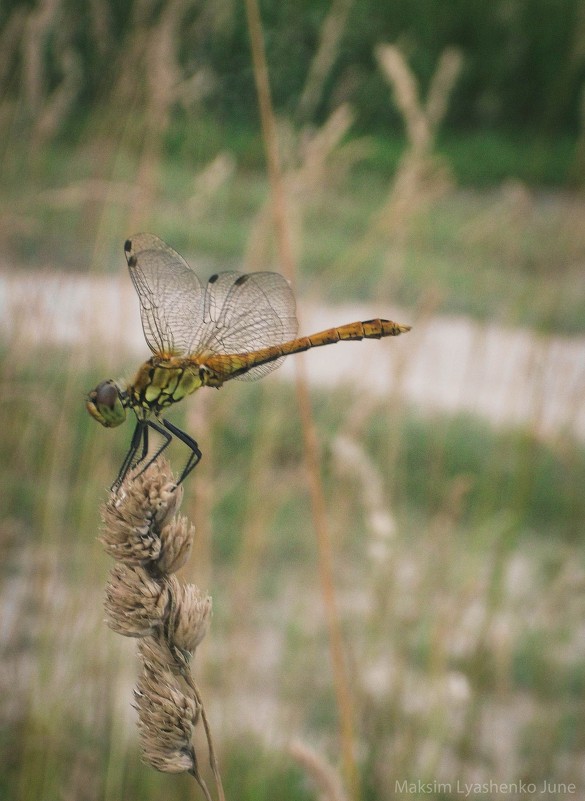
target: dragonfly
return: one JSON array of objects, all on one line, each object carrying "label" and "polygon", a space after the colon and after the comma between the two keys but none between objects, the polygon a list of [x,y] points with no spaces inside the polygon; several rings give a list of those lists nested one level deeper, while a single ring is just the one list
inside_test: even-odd
[{"label": "dragonfly", "polygon": [[[202,387],[220,388],[228,379],[256,380],[280,366],[286,356],[337,342],[397,336],[410,330],[410,326],[379,318],[335,327],[308,336],[298,337],[295,299],[289,282],[280,274],[266,271],[249,273],[230,271],[214,273],[203,286],[195,271],[177,252],[155,235],[142,232],[126,240],[124,248],[131,279],[139,298],[141,319],[145,339],[153,355],[141,365],[131,383],[107,378],[87,395],[86,407],[93,418],[108,429],[124,423],[129,409],[135,414],[136,424],[129,448],[112,488],[116,492],[130,471],[143,465],[138,475],[157,459],[175,437],[187,446],[190,454],[177,483],[181,484],[202,458],[198,444],[192,437],[163,416],[166,409]],[[149,431],[162,436],[162,442],[149,460]]]}]

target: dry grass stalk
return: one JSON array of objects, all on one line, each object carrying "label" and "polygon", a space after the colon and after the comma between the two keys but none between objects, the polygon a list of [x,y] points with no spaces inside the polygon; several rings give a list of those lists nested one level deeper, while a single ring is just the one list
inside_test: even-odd
[{"label": "dry grass stalk", "polygon": [[[363,157],[365,144],[361,140],[341,146],[341,142],[353,122],[353,113],[349,104],[343,104],[333,111],[321,128],[315,131],[306,126],[298,135],[283,123],[279,132],[272,107],[268,70],[263,50],[263,36],[260,15],[254,11],[254,2],[248,2],[247,10],[256,84],[259,101],[263,134],[266,149],[271,195],[259,211],[251,231],[244,263],[246,269],[261,269],[270,265],[273,260],[272,247],[274,234],[278,262],[289,279],[293,280],[294,265],[298,262],[302,232],[304,205],[310,198],[323,189],[333,176],[347,171],[356,160]],[[319,49],[311,65],[297,112],[297,118],[305,120],[319,99],[324,81],[335,59],[352,0],[334,0],[322,26]]]},{"label": "dry grass stalk", "polygon": [[368,258],[380,239],[399,247],[408,234],[408,224],[424,207],[445,193],[451,184],[450,173],[433,152],[436,134],[446,112],[449,97],[462,65],[462,56],[456,49],[447,49],[441,56],[430,86],[426,102],[421,101],[415,76],[398,48],[392,45],[380,45],[376,50],[376,55],[385,77],[392,88],[395,102],[403,117],[408,137],[408,144],[388,193],[387,199],[375,215],[363,238],[342,258],[336,268],[343,270],[354,269]]},{"label": "dry grass stalk", "polygon": [[[4,43],[9,32],[12,36],[22,30],[22,36],[13,41],[20,41],[21,79],[26,108],[32,122],[31,152],[36,153],[57,131],[76,98],[82,83],[81,58],[69,39],[67,29],[60,24],[60,16],[63,12],[60,0],[42,0],[25,18],[15,12],[11,17],[3,38]],[[62,79],[52,92],[48,93],[47,72],[44,62],[50,37],[55,39],[56,58]],[[15,47],[12,43],[8,48],[7,54],[0,57],[0,83]]]},{"label": "dry grass stalk", "polygon": [[[319,555],[319,576],[327,622],[336,698],[340,721],[340,740],[344,777],[351,797],[356,801],[360,796],[359,780],[354,750],[354,724],[353,701],[345,660],[343,641],[333,579],[331,538],[329,533],[324,493],[320,470],[318,442],[310,402],[303,360],[299,358],[296,363],[296,378],[297,400],[302,427],[308,487],[311,498],[311,507]],[[257,0],[246,0],[246,11],[265,148],[267,156],[272,208],[280,263],[285,274],[293,283],[296,273],[296,260],[291,241],[285,186],[281,168],[275,117],[272,104],[260,13]]]},{"label": "dry grass stalk", "polygon": [[448,102],[451,93],[463,65],[463,58],[461,52],[454,48],[446,48],[441,55],[430,85],[425,106],[426,118],[433,136],[436,136],[437,129],[446,115]]},{"label": "dry grass stalk", "polygon": [[290,744],[289,751],[292,756],[313,780],[319,792],[319,798],[323,801],[347,801],[347,797],[344,792],[340,777],[335,769],[330,765],[316,752],[301,741],[297,740]]},{"label": "dry grass stalk", "polygon": [[108,4],[100,0],[89,0],[89,13],[91,24],[91,28],[92,38],[96,45],[101,55],[105,55],[110,47],[111,35],[111,31],[113,26],[112,13]]},{"label": "dry grass stalk", "polygon": [[403,117],[406,127],[410,147],[414,150],[420,151],[428,149],[431,139],[431,132],[429,124],[419,98],[416,79],[398,48],[391,45],[380,45],[376,50],[376,55],[385,75],[393,90],[395,102]]},{"label": "dry grass stalk", "polygon": [[[70,209],[86,203],[98,201],[104,205],[115,204],[132,210],[140,200],[143,190],[138,184],[99,178],[90,178],[73,182],[58,188],[48,189],[38,194],[45,203],[56,208]],[[196,174],[193,181],[193,193],[187,200],[184,206],[170,199],[162,200],[157,204],[158,208],[173,214],[182,214],[186,211],[192,219],[202,215],[206,210],[210,201],[229,180],[235,171],[235,161],[231,153],[223,151]]]},{"label": "dry grass stalk", "polygon": [[45,72],[43,61],[46,43],[59,11],[60,0],[41,0],[37,7],[29,13],[22,42],[23,74],[23,82],[27,106],[33,116],[40,112],[44,100],[46,87]]},{"label": "dry grass stalk", "polygon": [[[26,10],[23,6],[14,8],[5,22],[0,33],[0,86],[3,90],[2,94],[5,95],[5,91],[10,70],[18,55],[18,51],[23,38],[23,33],[26,28],[27,15]],[[3,96],[2,103],[6,103],[6,99]]]},{"label": "dry grass stalk", "polygon": [[66,45],[59,56],[60,65],[63,77],[60,83],[48,97],[34,127],[32,145],[33,149],[39,149],[56,134],[63,120],[72,106],[80,90],[82,82],[82,70],[81,59],[73,47]]},{"label": "dry grass stalk", "polygon": [[153,207],[158,191],[162,144],[171,119],[173,105],[180,103],[187,108],[198,102],[214,88],[214,77],[210,68],[204,68],[187,77],[180,61],[180,30],[189,7],[187,0],[171,0],[159,9],[147,0],[137,0],[133,7],[133,18],[125,48],[125,59],[116,84],[114,106],[124,109],[124,117],[127,121],[122,138],[133,140],[139,127],[132,120],[132,110],[144,109],[140,158],[135,182],[140,189],[137,199],[133,204],[127,228],[141,228]]},{"label": "dry grass stalk", "polygon": [[199,691],[191,675],[190,662],[206,632],[211,614],[211,599],[192,584],[181,584],[174,574],[187,562],[194,536],[194,528],[184,516],[177,515],[182,496],[182,487],[177,487],[167,461],[160,458],[141,474],[128,478],[117,494],[113,493],[101,512],[104,525],[100,539],[109,555],[116,560],[107,584],[105,607],[108,626],[121,635],[139,638],[138,651],[142,666],[135,692],[135,707],[138,713],[140,744],[144,760],[159,771],[174,773],[188,772],[196,779],[206,799],[210,801],[211,795],[200,773],[193,740],[194,728],[201,720],[205,730],[210,760],[220,800],[224,798],[210,730]]},{"label": "dry grass stalk", "polygon": [[297,110],[297,117],[301,120],[309,120],[316,109],[321,99],[325,82],[338,54],[341,40],[345,29],[349,13],[353,0],[332,0],[331,6],[321,26],[319,46],[310,66],[304,88],[300,98]]},{"label": "dry grass stalk", "polygon": [[366,524],[371,535],[370,554],[374,559],[381,561],[388,561],[391,541],[395,535],[396,525],[394,518],[387,505],[384,484],[382,476],[370,457],[359,441],[349,436],[339,435],[335,440],[332,447],[333,454],[336,460],[336,466],[340,473],[346,472],[357,478],[360,484],[360,495],[366,515]]},{"label": "dry grass stalk", "polygon": [[175,89],[180,77],[176,48],[178,39],[177,34],[183,8],[182,0],[175,0],[166,6],[157,25],[151,29],[145,39],[143,51],[147,92],[147,103],[145,133],[137,178],[137,182],[143,189],[138,206],[133,210],[131,228],[140,226],[140,222],[146,215],[152,206],[157,187],[162,142],[162,138],[168,127]]},{"label": "dry grass stalk", "polygon": [[381,45],[376,50],[376,55],[385,75],[393,90],[396,103],[404,119],[407,129],[410,149],[421,155],[430,151],[438,127],[445,115],[449,96],[462,65],[461,53],[453,48],[447,48],[441,55],[428,92],[426,103],[421,102],[415,77],[398,48],[392,45]]},{"label": "dry grass stalk", "polygon": [[571,171],[572,177],[582,185],[585,179],[585,85],[581,90],[579,106],[579,132],[575,147],[575,152]]},{"label": "dry grass stalk", "polygon": [[[353,113],[349,104],[341,104],[329,117],[319,129],[309,131],[305,129],[298,136],[290,129],[283,130],[285,126],[281,126],[280,141],[287,140],[287,147],[282,159],[287,168],[283,173],[283,189],[286,195],[286,210],[290,243],[294,263],[298,263],[306,203],[323,191],[326,186],[346,172],[356,160],[363,156],[363,142],[355,142],[350,145],[342,145],[342,141],[353,122]],[[270,196],[258,212],[249,237],[245,263],[247,269],[257,269],[270,264],[272,259],[273,209],[273,200]]]},{"label": "dry grass stalk", "polygon": [[99,201],[104,204],[108,202],[113,204],[132,207],[137,201],[140,194],[140,188],[133,183],[114,181],[102,178],[89,178],[70,183],[61,187],[44,190],[38,195],[46,204],[55,208],[70,209],[86,203]]},{"label": "dry grass stalk", "polygon": [[203,215],[207,209],[212,198],[229,180],[234,174],[236,167],[235,159],[232,154],[226,151],[222,151],[195,176],[193,184],[194,193],[187,201],[187,210],[192,218]]}]

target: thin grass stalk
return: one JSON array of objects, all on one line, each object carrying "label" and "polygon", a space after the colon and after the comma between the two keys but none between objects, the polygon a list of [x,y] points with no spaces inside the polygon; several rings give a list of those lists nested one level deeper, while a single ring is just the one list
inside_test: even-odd
[{"label": "thin grass stalk", "polygon": [[43,63],[46,43],[58,14],[60,10],[60,0],[43,0],[29,13],[22,41],[22,55],[24,68],[23,85],[27,109],[33,118],[40,113],[45,98],[47,78]]},{"label": "thin grass stalk", "polygon": [[0,33],[0,124],[2,151],[8,150],[11,137],[9,133],[11,121],[17,106],[8,99],[8,89],[11,68],[23,43],[23,34],[27,27],[27,10],[21,6],[13,9],[11,13],[6,20]]},{"label": "thin grass stalk", "polygon": [[399,49],[393,45],[381,45],[376,48],[375,53],[385,79],[390,84],[394,101],[404,121],[408,144],[399,164],[385,201],[375,214],[363,237],[334,264],[335,269],[354,270],[367,259],[380,242],[392,242],[394,249],[403,250],[411,222],[422,209],[446,191],[450,184],[450,175],[434,153],[436,134],[446,112],[449,98],[462,65],[462,57],[456,49],[448,48],[442,54],[432,79],[425,104],[421,99],[416,77]]},{"label": "thin grass stalk", "polygon": [[299,740],[295,740],[289,747],[289,753],[313,780],[319,791],[319,798],[323,801],[346,801],[346,796],[336,771],[315,751]]},{"label": "thin grass stalk", "polygon": [[[143,146],[138,169],[137,182],[141,189],[139,201],[134,208],[130,219],[139,221],[147,215],[152,207],[158,186],[162,141],[170,120],[171,106],[175,98],[175,88],[179,81],[180,76],[175,49],[177,45],[177,33],[184,8],[183,0],[173,0],[165,6],[158,23],[149,34],[145,50],[145,76],[148,88],[147,109],[147,124],[145,129]],[[132,223],[131,228],[141,227]]]},{"label": "thin grass stalk", "polygon": [[212,399],[211,394],[202,393],[197,403],[191,404],[187,410],[188,430],[199,431],[198,440],[205,457],[198,466],[197,477],[188,496],[188,515],[194,519],[198,534],[198,550],[197,573],[198,581],[206,587],[211,584],[213,564],[212,551],[213,531],[212,516],[215,500],[214,483],[212,479],[214,472],[214,457],[216,449],[211,403]]},{"label": "thin grass stalk", "polygon": [[332,0],[331,6],[321,27],[319,46],[315,55],[310,65],[306,81],[298,104],[297,117],[301,122],[309,122],[321,99],[324,85],[327,77],[339,53],[340,43],[344,33],[349,13],[354,0]]},{"label": "thin grass stalk", "polygon": [[[238,610],[235,632],[240,638],[240,642],[249,637],[242,625],[242,621],[252,619],[249,610],[258,582],[259,569],[266,546],[265,532],[270,517],[274,515],[277,501],[277,493],[269,493],[260,504],[256,500],[266,494],[265,489],[270,479],[270,467],[275,457],[273,445],[276,441],[273,419],[268,408],[268,393],[263,391],[260,402],[259,417],[266,424],[258,429],[250,448],[250,459],[247,482],[246,505],[243,517],[241,540],[236,570],[234,608]],[[239,665],[238,673],[242,670]]]},{"label": "thin grass stalk", "polygon": [[294,281],[296,271],[291,239],[287,222],[285,189],[281,171],[276,120],[273,112],[268,71],[265,54],[261,18],[256,0],[246,0],[246,9],[256,87],[259,105],[264,145],[266,153],[269,182],[272,199],[272,209],[280,264],[289,280]]},{"label": "thin grass stalk", "polygon": [[575,182],[582,186],[585,180],[585,85],[581,90],[579,101],[579,132],[577,137],[571,170],[571,176]]},{"label": "thin grass stalk", "polygon": [[[505,569],[510,552],[514,546],[517,521],[513,518],[503,515],[490,521],[490,527],[497,528],[491,550],[489,567],[486,577],[486,585],[484,593],[485,607],[483,615],[477,629],[475,644],[471,657],[474,672],[481,673],[481,667],[491,649],[490,636],[498,612],[503,604],[505,596],[502,587],[505,577]],[[486,703],[485,696],[475,691],[466,710],[465,718],[459,743],[460,754],[467,759],[472,750],[470,744],[479,741],[481,733],[481,715]]]},{"label": "thin grass stalk", "polygon": [[47,98],[41,113],[37,117],[34,128],[31,143],[31,150],[35,152],[40,151],[46,142],[50,141],[56,135],[62,122],[71,108],[81,89],[82,81],[82,69],[81,58],[74,48],[68,43],[63,43],[62,51],[59,57],[59,63],[63,76],[59,84]]},{"label": "thin grass stalk", "polygon": [[[336,698],[340,722],[340,739],[344,776],[350,797],[357,801],[360,797],[357,768],[353,748],[354,738],[353,705],[343,650],[343,641],[333,579],[331,542],[327,522],[326,506],[320,472],[317,436],[312,415],[303,358],[296,360],[296,389],[302,430],[313,519],[318,548],[319,575],[326,615]],[[287,221],[285,191],[278,149],[277,128],[272,104],[260,13],[257,0],[246,0],[246,9],[260,113],[267,160],[277,244],[282,270],[294,284],[296,268]]]},{"label": "thin grass stalk", "polygon": [[[141,224],[149,210],[141,199],[143,189],[138,180],[143,157],[144,143],[139,153],[139,161],[135,169],[136,175],[129,177],[126,156],[132,149],[132,143],[136,136],[137,120],[141,120],[141,111],[144,105],[144,83],[146,36],[144,14],[141,3],[137,2],[133,9],[132,25],[122,48],[115,56],[114,72],[117,76],[108,105],[108,112],[114,109],[118,112],[113,119],[111,113],[104,114],[103,120],[92,119],[94,129],[93,136],[97,139],[113,137],[117,143],[116,149],[103,149],[103,153],[94,162],[92,181],[101,181],[91,185],[94,204],[84,206],[85,212],[80,224],[86,230],[91,227],[95,230],[90,262],[94,269],[100,269],[113,241],[124,240],[137,221]],[[121,200],[126,193],[126,203],[122,207]],[[148,139],[149,134],[146,130],[143,139]],[[99,207],[94,203],[99,197]]]},{"label": "thin grass stalk", "polygon": [[[324,187],[349,166],[360,154],[360,148],[342,147],[340,143],[353,121],[353,112],[348,104],[343,104],[334,110],[321,127],[313,130],[307,126],[299,134],[285,123],[279,126],[279,131],[291,141],[287,143],[291,151],[286,154],[287,163],[282,170],[286,199],[286,217],[289,240],[293,251],[293,261],[297,264],[308,198],[312,199],[322,193]],[[248,269],[258,269],[271,263],[272,257],[271,251],[274,213],[270,195],[263,204],[252,227],[244,263]],[[339,157],[343,149],[343,165]]]}]

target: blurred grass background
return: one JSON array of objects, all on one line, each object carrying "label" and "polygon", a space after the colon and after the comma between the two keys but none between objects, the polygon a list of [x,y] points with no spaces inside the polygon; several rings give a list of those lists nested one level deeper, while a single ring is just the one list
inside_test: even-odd
[{"label": "blurred grass background", "polygon": [[[132,374],[142,357],[92,338],[93,325],[106,319],[125,338],[125,325],[97,300],[88,310],[80,346],[57,346],[34,298],[17,316],[7,316],[8,282],[33,275],[40,296],[48,276],[57,274],[64,290],[75,277],[126,276],[121,243],[136,230],[154,231],[198,266],[203,277],[219,268],[278,269],[245,15],[241,3],[92,0],[82,7],[68,0],[5,1],[0,9],[0,263],[2,324],[0,586],[0,797],[10,799],[187,799],[195,796],[188,778],[158,775],[139,763],[131,701],[135,670],[132,643],[122,642],[102,625],[102,590],[109,565],[96,542],[100,502],[118,469],[130,432],[100,430],[84,411],[84,393],[107,375]],[[359,301],[379,314],[414,323],[413,339],[432,317],[454,315],[500,328],[525,328],[545,346],[556,335],[569,347],[582,345],[585,322],[584,144],[585,6],[580,0],[509,0],[493,3],[307,0],[293,4],[263,3],[261,9],[295,254],[299,310]],[[394,370],[392,397],[378,397],[359,382],[359,346],[339,346],[334,358],[347,361],[349,379],[343,387],[312,387],[347,669],[351,680],[357,762],[363,799],[416,798],[395,782],[556,782],[585,787],[584,448],[572,425],[544,433],[536,413],[521,426],[497,427],[468,412],[428,412],[405,400],[400,363],[391,369],[383,351],[398,342],[380,342],[380,370]],[[183,509],[197,523],[198,539],[187,575],[214,597],[214,621],[195,668],[208,705],[228,799],[309,799],[317,796],[308,774],[287,750],[293,736],[339,768],[339,727],[318,577],[303,444],[293,387],[276,374],[262,382],[198,394],[173,410],[172,418],[198,439],[205,457],[188,483]],[[526,389],[521,374],[509,391],[509,404]],[[34,348],[22,332],[32,319],[38,332]],[[178,448],[170,453],[177,470],[184,455]]]}]

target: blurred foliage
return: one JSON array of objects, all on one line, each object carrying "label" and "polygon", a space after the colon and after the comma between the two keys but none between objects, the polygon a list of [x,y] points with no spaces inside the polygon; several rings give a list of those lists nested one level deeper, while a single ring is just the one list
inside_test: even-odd
[{"label": "blurred foliage", "polygon": [[[452,45],[464,52],[464,69],[450,106],[445,126],[452,131],[488,128],[537,131],[541,135],[575,134],[579,124],[579,99],[585,74],[585,4],[580,0],[499,0],[490,4],[463,0],[362,0],[351,5],[345,30],[313,121],[318,122],[342,101],[350,101],[356,110],[356,130],[372,133],[402,128],[401,120],[388,98],[388,87],[375,62],[374,47],[381,42],[398,42],[425,90],[441,52]],[[109,97],[123,70],[133,37],[153,32],[171,4],[162,2],[102,0],[79,4],[72,0],[36,3],[5,0],[0,7],[0,35],[11,36],[11,46],[6,49],[0,67],[0,79],[14,98],[20,95],[24,84],[30,89],[31,75],[25,49],[15,45],[14,33],[32,25],[32,11],[39,28],[44,87],[48,94],[58,86],[68,68],[64,58],[69,53],[80,76],[77,97],[69,113],[69,132],[73,131],[81,114]],[[202,66],[212,71],[214,87],[203,103],[219,119],[232,125],[257,122],[254,84],[243,5],[229,0],[194,4],[186,1],[173,4],[180,20],[176,50],[183,77],[193,76]],[[274,101],[280,113],[292,113],[296,109],[330,4],[329,0],[301,0],[292,4],[266,0],[261,3]]]}]

